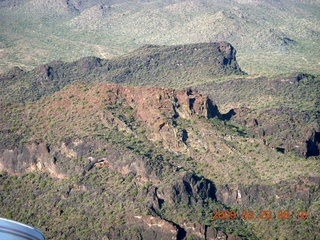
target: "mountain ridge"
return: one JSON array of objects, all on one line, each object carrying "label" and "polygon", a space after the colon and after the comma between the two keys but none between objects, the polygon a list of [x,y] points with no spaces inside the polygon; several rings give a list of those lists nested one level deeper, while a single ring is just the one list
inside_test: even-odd
[{"label": "mountain ridge", "polygon": [[[36,67],[34,70],[27,72],[22,71],[16,68],[7,74],[0,76],[2,88],[0,101],[21,101],[37,99],[47,92],[51,93],[74,81],[83,80],[90,82],[108,81],[117,83],[126,82],[126,84],[147,85],[156,85],[179,86],[181,83],[183,87],[191,81],[234,74],[244,74],[240,68],[236,60],[236,50],[228,43],[223,42],[219,43],[208,43],[173,46],[161,46],[147,45],[138,49],[127,55],[110,60],[93,57],[86,57],[70,63],[65,63],[57,61]],[[15,92],[15,97],[7,93]],[[20,92],[13,91],[20,88]]]}]

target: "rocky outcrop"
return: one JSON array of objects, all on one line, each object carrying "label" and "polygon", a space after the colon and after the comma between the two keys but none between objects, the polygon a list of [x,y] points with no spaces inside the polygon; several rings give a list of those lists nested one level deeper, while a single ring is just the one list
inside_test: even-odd
[{"label": "rocky outcrop", "polygon": [[[175,118],[180,117],[190,119],[192,115],[196,115],[207,118],[220,117],[221,115],[216,104],[208,97],[190,89],[186,90],[179,90],[157,87],[138,87],[124,86],[116,84],[109,84],[101,83],[95,88],[100,91],[105,91],[110,93],[108,100],[110,105],[115,103],[120,99],[128,105],[137,110],[136,116],[141,120],[148,123],[154,122],[154,119],[162,119],[164,114],[168,118]],[[154,106],[151,108],[148,106]],[[159,125],[157,128],[161,128]]]},{"label": "rocky outcrop", "polygon": [[0,80],[6,80],[21,76],[25,73],[21,68],[18,67],[14,67],[12,68],[7,72],[3,74],[0,74]]},{"label": "rocky outcrop", "polygon": [[320,132],[318,131],[312,130],[310,136],[306,142],[306,150],[305,155],[306,157],[315,156],[319,156],[320,154]]},{"label": "rocky outcrop", "polygon": [[206,226],[202,224],[192,223],[184,223],[182,226],[185,231],[186,231],[186,235],[188,239],[197,240],[240,240],[243,238],[236,236],[234,236],[230,234],[227,234],[214,228]]},{"label": "rocky outcrop", "polygon": [[143,239],[163,239],[174,240],[178,239],[179,231],[179,230],[174,224],[167,221],[159,217],[151,216],[147,216],[135,215],[131,217],[129,221],[129,225],[136,227],[139,231],[142,238]]},{"label": "rocky outcrop", "polygon": [[192,223],[184,223],[180,226],[165,220],[158,217],[148,215],[148,216],[135,215],[130,218],[128,227],[135,228],[139,231],[139,235],[144,239],[154,239],[177,240],[187,239],[194,240],[240,240],[243,238],[224,233],[214,228],[212,228],[202,224]]},{"label": "rocky outcrop", "polygon": [[205,199],[209,199],[216,200],[215,191],[216,191],[215,186],[211,181],[206,179],[200,178],[193,173],[187,172],[181,169],[181,172],[173,172],[167,176],[167,178],[160,182],[160,181],[153,180],[153,185],[149,187],[139,194],[148,195],[148,200],[147,202],[148,208],[153,209],[153,211],[160,212],[165,202],[168,205],[178,205],[181,203],[185,204],[189,206],[194,205],[202,205]]},{"label": "rocky outcrop", "polygon": [[271,201],[283,205],[290,199],[300,200],[304,202],[308,202],[313,197],[316,190],[320,188],[320,177],[302,177],[295,179],[295,181],[283,181],[277,184],[273,185],[256,185],[244,186],[236,184],[229,184],[221,186],[217,186],[216,196],[217,200],[227,205],[236,205],[244,207],[249,207],[255,205],[253,204],[260,205],[269,204]]},{"label": "rocky outcrop", "polygon": [[[107,92],[106,101],[110,107],[111,111],[102,111],[103,105],[99,108],[100,118],[106,127],[115,126],[119,129],[131,133],[133,133],[125,122],[129,120],[121,121],[115,117],[120,112],[115,109],[112,113],[114,106],[120,105],[125,108],[130,109],[134,112],[130,117],[143,124],[147,131],[146,136],[152,141],[162,141],[165,148],[169,148],[175,151],[179,151],[184,148],[189,134],[187,129],[177,129],[174,124],[177,118],[191,120],[196,117],[205,118],[222,117],[217,106],[212,99],[205,95],[200,94],[196,91],[188,89],[184,90],[178,90],[156,87],[138,87],[124,86],[116,84],[110,84],[100,83],[91,91]],[[121,114],[125,115],[126,113]]]},{"label": "rocky outcrop", "polygon": [[284,75],[273,78],[258,77],[256,78],[240,78],[217,83],[215,82],[199,85],[195,87],[198,91],[204,94],[209,94],[210,97],[220,103],[220,108],[224,112],[229,112],[223,115],[223,119],[235,121],[242,125],[246,125],[248,135],[262,138],[262,141],[269,147],[284,153],[292,152],[303,157],[318,156],[318,145],[315,132],[320,132],[320,124],[319,120],[320,113],[318,109],[319,103],[319,97],[318,78],[309,74],[299,73],[300,74]]},{"label": "rocky outcrop", "polygon": [[[243,107],[241,108],[231,109],[235,112],[231,118],[239,123],[247,126],[250,133],[263,139],[264,144],[282,153],[290,152],[294,152],[298,155],[304,157],[319,156],[320,148],[320,136],[318,124],[314,123],[308,125],[304,124],[310,120],[309,114],[304,112],[296,113],[291,109],[283,107],[273,108],[260,112],[260,117],[258,118],[252,117],[254,110]],[[297,127],[299,127],[299,131],[296,131]],[[289,117],[290,121],[287,120]]]},{"label": "rocky outcrop", "polygon": [[174,179],[170,185],[157,189],[156,195],[159,199],[167,202],[171,204],[183,202],[189,204],[202,203],[203,200],[207,198],[215,199],[215,187],[213,183],[206,179],[202,179],[192,173],[183,171],[175,175]]},{"label": "rocky outcrop", "polygon": [[[75,139],[62,142],[60,146],[48,145],[42,142],[38,143],[35,142],[26,144],[21,147],[17,147],[13,149],[8,149],[2,148],[0,151],[0,171],[5,171],[11,174],[22,174],[28,172],[48,172],[52,177],[63,178],[71,174],[77,173],[84,174],[95,166],[98,167],[107,167],[124,175],[131,174],[139,176],[141,181],[144,182],[151,180],[155,181],[159,179],[154,172],[154,170],[147,160],[122,146],[114,146],[104,143],[100,140],[90,139],[92,140],[83,140]],[[104,149],[104,154],[89,154],[94,149],[100,149]],[[77,161],[74,159],[80,159]]]},{"label": "rocky outcrop", "polygon": [[0,171],[6,171],[11,174],[19,174],[27,172],[40,171],[48,172],[54,177],[61,178],[65,176],[66,172],[59,167],[61,167],[59,163],[57,165],[57,159],[55,155],[50,153],[50,148],[43,143],[28,143],[21,147],[17,147],[13,149],[0,149]]},{"label": "rocky outcrop", "polygon": [[120,236],[119,232],[113,228],[108,230],[107,239],[113,239],[121,237],[123,238],[135,240],[138,239],[152,239],[175,240],[181,240],[185,239],[196,240],[241,240],[241,237],[235,236],[205,225],[196,223],[184,223],[180,225],[180,226],[176,224],[156,216],[146,215],[148,216],[137,215],[133,215],[128,217],[128,221],[126,225],[127,229],[134,229],[134,231],[127,235]]}]

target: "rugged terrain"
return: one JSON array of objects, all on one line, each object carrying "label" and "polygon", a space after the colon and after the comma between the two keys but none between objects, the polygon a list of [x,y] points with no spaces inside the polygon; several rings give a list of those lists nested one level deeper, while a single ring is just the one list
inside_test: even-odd
[{"label": "rugged terrain", "polygon": [[68,63],[57,61],[42,65],[30,71],[24,71],[17,67],[10,69],[7,73],[0,75],[1,82],[0,97],[0,102],[13,102],[39,99],[41,96],[52,93],[75,81],[96,82],[109,81],[134,85],[144,85],[167,86],[178,88],[189,86],[200,81],[205,82],[217,78],[233,75],[241,75],[245,73],[240,69],[236,60],[236,51],[229,43],[223,42],[217,43],[204,43],[173,46],[162,46],[146,45],[127,55],[110,60],[93,57],[82,58],[74,62]]},{"label": "rugged terrain", "polygon": [[2,0],[0,4],[0,73],[16,66],[29,70],[39,65],[59,59],[63,61],[72,61],[85,56],[96,56],[102,58],[110,58],[125,54],[146,44],[169,45],[186,44],[204,42],[228,41],[239,51],[239,62],[245,72],[257,75],[272,75],[300,71],[318,75],[320,58],[319,51],[320,27],[319,12],[320,6],[318,1],[309,1],[281,0],[276,1],[264,0],[247,0],[217,1],[205,0],[183,1],[169,0],[165,1],[153,0],[148,1],[78,0],[26,0],[22,1]]},{"label": "rugged terrain", "polygon": [[[290,239],[319,239],[319,200],[319,77],[306,74],[285,75],[274,78],[253,78],[244,74],[237,62],[234,48],[226,42],[172,46],[146,46],[113,61],[91,57],[68,63],[58,61],[42,65],[30,71],[14,68],[1,76],[0,131],[0,168],[1,174],[0,215],[39,227],[49,239]],[[262,211],[271,210],[273,215],[271,219],[212,219],[215,210],[236,210],[239,217],[242,211],[253,210],[258,217]],[[290,219],[279,219],[277,213],[281,210],[290,210]],[[308,219],[297,218],[297,211],[308,211]],[[192,79],[208,78],[204,84],[196,84]]]},{"label": "rugged terrain", "polygon": [[[74,239],[80,238],[143,239],[184,239],[218,239],[217,236],[232,239],[231,234],[248,239],[267,238],[271,236],[280,238],[298,236],[311,239],[319,237],[318,227],[319,167],[317,159],[304,160],[289,154],[283,154],[269,148],[259,138],[252,138],[229,123],[222,120],[224,116],[209,97],[190,90],[176,90],[157,87],[131,87],[105,83],[92,85],[78,82],[35,102],[1,104],[1,170],[7,172],[1,174],[1,193],[2,215],[39,226],[49,238]],[[298,210],[307,209],[310,215],[308,220],[293,219],[280,221],[274,218],[268,221],[212,220],[212,210],[217,209],[227,209],[231,207],[238,210],[253,209],[258,212],[262,208],[273,210],[288,209],[294,214]]]},{"label": "rugged terrain", "polygon": [[15,68],[0,76],[1,83],[0,96],[0,102],[4,103],[21,102],[36,100],[45,95],[51,94],[74,82],[80,81],[90,83],[95,83],[107,81],[117,83],[135,85],[156,86],[193,89],[209,95],[221,108],[224,113],[223,120],[232,120],[240,124],[240,128],[248,128],[248,133],[262,139],[265,144],[282,152],[287,151],[296,153],[302,157],[319,156],[319,94],[320,90],[319,77],[307,74],[299,73],[274,77],[275,78],[259,77],[253,78],[245,74],[240,68],[236,59],[236,51],[229,43],[220,42],[218,43],[207,43],[172,46],[171,47],[150,45],[144,46],[127,55],[111,60],[89,57],[80,59],[74,62],[68,63],[57,61],[42,65],[28,72]]}]

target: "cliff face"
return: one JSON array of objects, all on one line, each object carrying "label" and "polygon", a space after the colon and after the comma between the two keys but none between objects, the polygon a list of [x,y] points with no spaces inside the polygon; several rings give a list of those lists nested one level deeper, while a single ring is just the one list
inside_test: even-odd
[{"label": "cliff face", "polygon": [[55,156],[50,154],[50,149],[43,143],[30,143],[23,146],[12,149],[2,149],[0,159],[0,171],[6,171],[11,174],[21,174],[27,172],[33,172],[42,171],[49,172],[52,176],[60,178],[64,176],[64,172],[60,171],[56,165],[57,160]]},{"label": "cliff face", "polygon": [[[146,135],[148,139],[155,142],[162,141],[164,147],[169,148],[175,151],[179,151],[183,147],[183,143],[188,139],[188,132],[182,128],[179,132],[174,126],[177,118],[189,121],[197,117],[208,118],[221,117],[218,107],[208,97],[191,90],[182,91],[153,87],[123,87],[119,85],[101,85],[101,89],[105,89],[106,86],[111,92],[116,94],[108,99],[109,104],[115,103],[119,100],[116,99],[123,99],[126,105],[135,110],[134,114],[134,118],[143,124],[146,130]],[[106,113],[101,116],[108,122],[112,122],[112,117]],[[119,128],[121,128],[121,124],[118,124]]]}]

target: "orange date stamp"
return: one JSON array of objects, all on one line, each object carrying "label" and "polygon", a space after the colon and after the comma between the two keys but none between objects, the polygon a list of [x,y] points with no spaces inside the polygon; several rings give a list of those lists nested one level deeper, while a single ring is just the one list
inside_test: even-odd
[{"label": "orange date stamp", "polygon": [[212,219],[234,220],[238,219],[249,220],[257,219],[266,220],[270,220],[273,218],[281,219],[284,220],[294,218],[304,220],[308,219],[308,212],[305,210],[299,210],[295,212],[291,212],[288,210],[278,210],[277,212],[273,212],[270,210],[261,210],[258,212],[256,212],[252,210],[244,210],[240,213],[239,213],[235,210],[213,210],[213,214]]}]

